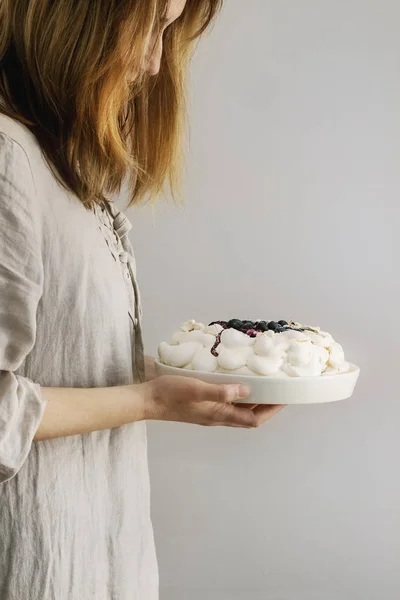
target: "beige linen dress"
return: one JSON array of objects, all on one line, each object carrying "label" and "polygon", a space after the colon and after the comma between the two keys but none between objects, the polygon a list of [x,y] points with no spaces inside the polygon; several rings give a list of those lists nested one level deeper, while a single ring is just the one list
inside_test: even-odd
[{"label": "beige linen dress", "polygon": [[74,196],[59,185],[45,161],[34,137],[25,127],[0,114],[0,600],[156,600],[158,596],[158,574],[151,520],[147,455],[146,424],[141,422],[99,432],[37,442],[32,442],[45,408],[40,386],[69,387],[104,387],[143,381],[144,370],[139,298],[133,252],[127,234],[130,228],[129,219],[114,205],[87,210]]}]

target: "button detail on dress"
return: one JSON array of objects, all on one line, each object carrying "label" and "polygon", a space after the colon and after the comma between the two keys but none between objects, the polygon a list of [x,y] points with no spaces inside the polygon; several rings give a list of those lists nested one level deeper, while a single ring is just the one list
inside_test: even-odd
[{"label": "button detail on dress", "polygon": [[125,250],[123,253],[122,251],[119,255],[120,262],[124,264],[127,264],[129,259],[129,255]]}]

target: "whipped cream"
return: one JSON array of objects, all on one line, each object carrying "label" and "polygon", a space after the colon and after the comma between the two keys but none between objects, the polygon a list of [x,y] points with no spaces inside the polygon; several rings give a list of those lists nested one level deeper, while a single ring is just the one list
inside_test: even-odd
[{"label": "whipped cream", "polygon": [[292,327],[279,332],[271,331],[259,331],[251,335],[233,328],[225,328],[219,324],[206,325],[191,320],[183,323],[178,331],[173,334],[171,343],[162,342],[158,348],[160,361],[168,366],[212,373],[217,372],[233,374],[283,378],[296,377],[313,377],[343,373],[349,370],[349,365],[345,360],[343,348],[333,338],[330,334],[315,327],[310,328],[291,322]]}]

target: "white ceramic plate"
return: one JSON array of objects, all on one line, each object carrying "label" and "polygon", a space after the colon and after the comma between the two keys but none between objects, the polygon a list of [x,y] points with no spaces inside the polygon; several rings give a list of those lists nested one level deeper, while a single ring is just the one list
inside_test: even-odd
[{"label": "white ceramic plate", "polygon": [[158,375],[176,375],[199,379],[208,383],[222,384],[233,383],[244,383],[252,389],[251,397],[245,399],[244,403],[263,404],[309,404],[333,402],[343,400],[352,396],[360,371],[359,367],[350,364],[350,370],[346,373],[316,377],[287,378],[271,378],[259,376],[243,376],[218,373],[207,373],[171,367],[156,361],[156,368]]}]

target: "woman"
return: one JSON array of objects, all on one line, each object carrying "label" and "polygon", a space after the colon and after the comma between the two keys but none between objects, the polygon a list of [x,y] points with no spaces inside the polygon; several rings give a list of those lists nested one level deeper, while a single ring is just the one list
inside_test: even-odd
[{"label": "woman", "polygon": [[247,390],[239,386],[217,386],[177,377],[145,380],[139,298],[133,252],[128,238],[129,222],[112,202],[126,178],[130,184],[132,203],[157,195],[168,183],[173,190],[177,175],[184,72],[193,41],[204,31],[218,11],[220,0],[55,0],[2,0],[0,6],[0,527],[0,600],[155,600],[158,595],[158,578],[150,511],[145,421],[150,419],[255,428],[279,410],[273,407],[237,407],[234,401],[247,396]]}]

